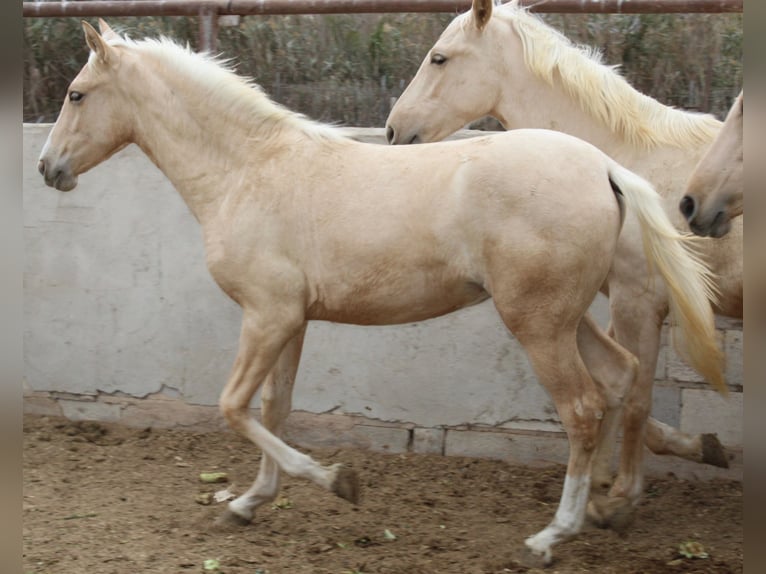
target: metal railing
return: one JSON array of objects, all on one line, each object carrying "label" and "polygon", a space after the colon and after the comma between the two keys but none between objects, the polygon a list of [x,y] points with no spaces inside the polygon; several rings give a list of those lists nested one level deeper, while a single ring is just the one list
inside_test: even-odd
[{"label": "metal railing", "polygon": [[[461,12],[471,7],[471,0],[106,0],[100,1],[94,0],[60,2],[23,2],[23,17],[103,17],[134,16],[197,16],[200,23],[199,50],[215,50],[219,16],[363,13],[414,13]],[[743,11],[743,0],[521,0],[520,4],[536,12],[563,13],[635,14],[640,13],[739,13]]]},{"label": "metal railing", "polygon": [[[471,0],[102,0],[59,2],[23,2],[23,16],[28,17],[125,15],[140,16],[168,16],[195,15],[204,9],[222,15],[310,14],[355,13],[445,12],[463,11],[471,7]],[[743,12],[743,0],[521,0],[521,4],[539,12],[572,13],[703,13]]]}]

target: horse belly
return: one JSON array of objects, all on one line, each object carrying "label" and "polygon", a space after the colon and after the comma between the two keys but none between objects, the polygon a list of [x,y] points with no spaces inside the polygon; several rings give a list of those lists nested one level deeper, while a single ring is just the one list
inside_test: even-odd
[{"label": "horse belly", "polygon": [[318,290],[318,296],[307,312],[307,318],[359,325],[390,325],[419,321],[443,315],[486,300],[489,296],[481,285],[467,280],[458,280],[446,283],[426,274],[415,273],[405,281],[393,280],[378,282],[359,283],[352,285],[327,285]]}]

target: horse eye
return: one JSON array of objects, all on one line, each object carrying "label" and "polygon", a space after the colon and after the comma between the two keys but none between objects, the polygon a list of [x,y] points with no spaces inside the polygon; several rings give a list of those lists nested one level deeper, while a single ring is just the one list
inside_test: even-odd
[{"label": "horse eye", "polygon": [[85,95],[80,92],[75,91],[71,91],[68,96],[70,101],[73,102],[77,102],[81,101],[84,97],[84,96]]},{"label": "horse eye", "polygon": [[447,59],[444,55],[438,53],[434,53],[431,58],[431,63],[440,66],[446,63]]}]

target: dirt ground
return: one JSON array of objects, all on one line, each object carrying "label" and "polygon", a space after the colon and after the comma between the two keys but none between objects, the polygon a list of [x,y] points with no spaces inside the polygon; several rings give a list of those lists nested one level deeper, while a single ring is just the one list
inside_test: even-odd
[{"label": "dirt ground", "polygon": [[[75,423],[56,418],[26,416],[24,432],[24,574],[218,573],[223,574],[415,574],[448,573],[475,574],[535,572],[519,562],[523,538],[541,529],[552,517],[561,491],[565,467],[529,468],[488,460],[420,455],[392,455],[346,450],[310,450],[321,462],[346,462],[359,472],[363,489],[361,503],[356,507],[307,482],[287,478],[276,503],[258,510],[254,523],[236,532],[222,532],[209,528],[226,503],[199,504],[197,497],[223,489],[227,484],[202,484],[201,472],[228,472],[232,491],[240,494],[256,476],[258,457],[255,447],[230,433],[197,433],[176,430],[134,429],[95,423]],[[690,482],[672,476],[649,480],[634,525],[625,534],[589,527],[575,539],[558,546],[548,573],[724,573],[743,572],[742,484],[734,481]],[[698,541],[709,556],[689,559],[679,554],[679,543]]]}]

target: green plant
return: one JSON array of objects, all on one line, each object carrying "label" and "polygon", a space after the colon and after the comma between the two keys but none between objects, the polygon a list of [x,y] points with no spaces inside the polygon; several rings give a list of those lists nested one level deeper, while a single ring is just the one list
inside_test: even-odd
[{"label": "green plant", "polygon": [[[273,99],[318,120],[356,126],[382,126],[388,114],[391,99],[400,94],[449,20],[452,14],[327,15],[253,16],[241,18],[238,25],[218,29],[218,50],[223,57],[232,59],[238,72],[255,79]],[[638,89],[670,105],[713,112],[722,118],[742,85],[742,14],[544,15],[545,20],[575,41],[601,48],[607,63],[621,66],[623,75]],[[24,122],[55,121],[67,86],[88,58],[78,18],[25,18],[23,25],[24,53]],[[167,35],[195,47],[199,26],[195,18],[171,17],[109,18],[110,25],[132,37]]]}]

